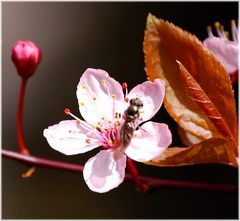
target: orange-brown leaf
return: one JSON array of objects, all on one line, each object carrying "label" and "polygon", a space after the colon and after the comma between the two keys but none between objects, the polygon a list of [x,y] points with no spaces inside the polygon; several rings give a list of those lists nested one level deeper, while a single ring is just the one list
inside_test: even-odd
[{"label": "orange-brown leaf", "polygon": [[204,140],[200,138],[186,131],[185,131],[180,127],[178,127],[178,133],[180,137],[181,141],[182,139],[183,144],[187,146],[191,146],[195,144],[199,143]]},{"label": "orange-brown leaf", "polygon": [[178,66],[174,58],[171,53],[167,48],[162,42],[155,24],[153,21],[155,18],[149,15],[147,21],[147,28],[145,32],[144,43],[145,62],[147,74],[151,80],[158,78],[162,78],[165,82],[165,94],[164,103],[165,107],[168,112],[179,125],[182,128],[186,131],[196,136],[198,136],[202,139],[207,139],[213,137],[217,137],[218,133],[214,126],[209,119],[204,115],[200,109],[191,99],[187,97],[182,85],[181,82]]},{"label": "orange-brown leaf", "polygon": [[165,81],[166,89],[164,104],[168,112],[185,131],[199,137],[204,140],[209,138],[222,136],[212,122],[196,103],[189,98],[184,90],[184,86],[181,82],[179,68],[175,61],[178,60],[182,63],[208,96],[220,114],[233,135],[236,142],[238,135],[238,131],[235,101],[229,78],[222,64],[208,50],[204,48],[202,44],[196,37],[166,21],[160,20],[149,14],[147,21],[147,25],[145,33],[144,42],[145,64],[148,77],[152,80],[159,77]]},{"label": "orange-brown leaf", "polygon": [[218,130],[225,138],[230,139],[233,143],[235,147],[236,152],[237,154],[237,145],[234,141],[234,139],[232,133],[228,127],[228,126],[221,115],[218,110],[215,106],[201,87],[191,75],[181,63],[181,62],[177,61],[178,64],[180,69],[180,75],[186,91],[188,95],[194,102],[198,104],[203,111],[213,123]]},{"label": "orange-brown leaf", "polygon": [[219,163],[226,164],[237,167],[236,157],[235,157],[233,145],[227,140],[222,138],[212,138],[199,143],[194,145],[190,147],[183,148],[175,147],[169,148],[162,154],[158,157],[151,161],[146,163],[151,165],[158,166],[180,166],[197,164],[210,163]]}]

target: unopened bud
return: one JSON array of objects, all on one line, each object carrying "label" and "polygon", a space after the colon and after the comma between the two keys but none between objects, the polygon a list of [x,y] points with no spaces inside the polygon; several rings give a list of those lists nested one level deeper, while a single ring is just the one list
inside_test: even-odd
[{"label": "unopened bud", "polygon": [[12,60],[16,67],[18,74],[22,77],[29,77],[34,74],[35,71],[41,60],[41,54],[40,50],[33,42],[29,41],[17,41],[14,45],[12,49]]}]

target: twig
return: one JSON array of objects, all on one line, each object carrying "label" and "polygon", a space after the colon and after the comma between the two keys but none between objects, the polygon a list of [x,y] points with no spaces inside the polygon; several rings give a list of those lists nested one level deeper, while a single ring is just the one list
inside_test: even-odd
[{"label": "twig", "polygon": [[[211,191],[233,192],[237,192],[237,185],[231,185],[215,184],[195,182],[186,181],[182,181],[166,179],[162,179],[144,176],[139,176],[139,180],[143,182],[148,184],[149,190],[153,190],[165,188],[181,188],[198,190]],[[19,162],[29,166],[34,166],[62,170],[78,173],[82,173],[84,166],[77,164],[68,163],[59,161],[52,160],[26,155],[12,151],[1,149],[2,156],[8,159],[19,161]],[[125,174],[125,180],[127,181],[134,182],[134,178],[129,174]]]}]

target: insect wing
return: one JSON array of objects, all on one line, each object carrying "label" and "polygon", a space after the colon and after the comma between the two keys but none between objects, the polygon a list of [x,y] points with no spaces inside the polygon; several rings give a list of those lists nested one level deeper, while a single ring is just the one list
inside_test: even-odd
[{"label": "insect wing", "polygon": [[130,142],[133,135],[134,129],[135,128],[133,128],[131,123],[125,123],[122,127],[120,133],[121,139],[123,146],[124,147],[128,146],[128,145]]}]

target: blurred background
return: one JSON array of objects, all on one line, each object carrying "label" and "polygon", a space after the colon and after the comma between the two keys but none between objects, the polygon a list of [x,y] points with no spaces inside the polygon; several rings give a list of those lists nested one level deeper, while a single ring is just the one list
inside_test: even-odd
[{"label": "blurred background", "polygon": [[[10,58],[12,45],[18,40],[30,40],[34,42],[42,49],[42,61],[34,76],[29,79],[26,92],[23,123],[26,141],[32,155],[70,162],[83,164],[97,151],[75,156],[66,156],[50,148],[42,134],[43,129],[64,119],[71,119],[63,113],[64,107],[69,107],[75,115],[79,115],[76,93],[76,88],[81,75],[88,67],[104,69],[113,77],[120,82],[126,81],[130,88],[146,80],[144,68],[143,41],[146,19],[149,12],[158,17],[167,20],[197,36],[202,41],[207,37],[206,26],[213,25],[215,21],[220,21],[230,32],[230,19],[238,19],[238,2],[105,2],[2,2],[2,146],[6,149],[18,151],[16,135],[16,113],[18,94],[20,86],[20,79]],[[27,170],[26,166],[14,161],[7,160],[2,158],[2,219],[148,219],[206,219],[230,219],[238,217],[238,193],[226,193],[205,191],[173,189],[162,189],[150,194],[138,192],[133,183],[125,182],[115,189],[105,194],[98,194],[90,191],[86,185],[81,174],[38,168],[30,179],[22,179],[21,174]],[[164,178],[215,183],[224,184],[238,184],[238,173],[237,169],[224,165],[199,165],[174,168],[161,168],[137,164],[141,174]],[[168,124],[173,134],[173,142],[171,146],[182,146],[177,133],[176,125],[162,107],[154,120]],[[235,94],[237,89],[235,85]]]}]

